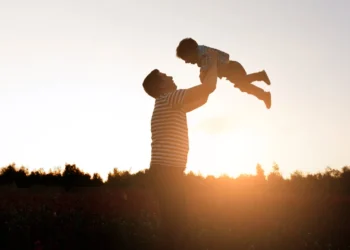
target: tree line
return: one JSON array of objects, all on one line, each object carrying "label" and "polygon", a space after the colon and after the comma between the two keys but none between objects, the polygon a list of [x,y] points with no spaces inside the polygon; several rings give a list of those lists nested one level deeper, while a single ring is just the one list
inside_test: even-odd
[{"label": "tree line", "polygon": [[[342,194],[350,194],[350,166],[345,166],[339,170],[328,167],[322,172],[311,174],[306,174],[301,171],[296,171],[290,175],[290,178],[283,178],[278,165],[274,164],[270,173],[266,174],[261,165],[257,163],[255,175],[247,174],[243,174],[236,178],[225,175],[218,177],[209,176],[205,177],[191,173],[186,174],[186,178],[190,184],[208,186],[236,187],[244,185],[247,188],[267,188],[270,190],[318,191]],[[64,187],[67,191],[74,187],[98,187],[106,185],[120,187],[147,187],[150,181],[147,168],[132,175],[129,171],[121,171],[115,168],[109,173],[106,181],[103,181],[101,177],[97,172],[92,175],[81,170],[74,164],[66,164],[63,171],[59,168],[46,172],[42,169],[29,172],[28,168],[22,167],[17,168],[14,163],[0,169],[0,185],[14,185],[19,188],[29,188],[34,185],[55,186]]]}]

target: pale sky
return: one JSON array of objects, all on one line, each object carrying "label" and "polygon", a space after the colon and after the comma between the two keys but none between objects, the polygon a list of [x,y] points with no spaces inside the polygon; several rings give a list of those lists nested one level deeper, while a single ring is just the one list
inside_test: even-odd
[{"label": "pale sky", "polygon": [[240,61],[249,73],[266,69],[273,84],[268,88],[272,94],[272,108],[268,111],[261,101],[234,88],[230,82],[220,79],[217,89],[203,108],[188,115],[190,143],[188,169],[205,174],[218,174],[225,172],[233,176],[243,173],[253,173],[257,161],[269,172],[274,161],[278,163],[283,174],[287,175],[297,169],[306,172],[322,171],[328,166],[339,168],[350,164],[350,83],[349,79],[350,51],[350,1],[303,0],[289,1],[284,0],[190,1],[186,0],[168,1],[62,0],[58,1],[44,0],[0,0],[0,167],[14,162],[19,166],[24,165],[30,169],[64,167],[65,163],[74,163],[87,173],[99,172],[103,178],[115,167],[133,172],[149,167],[151,144],[150,121],[154,100],[145,94],[142,87],[143,78],[155,67],[172,76],[180,89],[199,84],[199,68],[188,65],[175,57],[176,46],[183,37],[192,37],[200,43],[220,49],[230,54],[232,60]]}]

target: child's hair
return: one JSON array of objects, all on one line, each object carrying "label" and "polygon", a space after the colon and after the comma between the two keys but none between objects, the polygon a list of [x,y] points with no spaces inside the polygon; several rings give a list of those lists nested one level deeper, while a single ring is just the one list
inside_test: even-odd
[{"label": "child's hair", "polygon": [[190,38],[186,38],[181,41],[180,42],[177,48],[176,53],[177,57],[182,59],[187,55],[191,54],[196,51],[196,50],[198,46],[197,42],[194,39]]},{"label": "child's hair", "polygon": [[146,93],[152,97],[154,98],[158,98],[160,94],[159,91],[160,76],[159,73],[160,73],[158,69],[154,69],[146,76],[143,82],[143,87]]}]

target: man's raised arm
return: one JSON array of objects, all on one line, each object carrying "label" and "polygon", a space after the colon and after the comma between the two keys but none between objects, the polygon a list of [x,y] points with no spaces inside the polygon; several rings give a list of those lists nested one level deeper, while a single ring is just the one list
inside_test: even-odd
[{"label": "man's raised arm", "polygon": [[208,95],[205,99],[205,97],[196,101],[192,102],[188,104],[184,104],[183,106],[183,110],[188,113],[192,111],[197,109],[207,103],[208,97]]},{"label": "man's raised arm", "polygon": [[211,64],[204,79],[202,80],[202,84],[193,87],[186,90],[186,93],[183,101],[184,105],[191,105],[191,103],[196,103],[200,102],[201,104],[200,100],[203,100],[202,106],[205,103],[208,98],[209,95],[216,89],[217,77],[217,53],[215,52],[211,52],[210,55],[212,59]]}]

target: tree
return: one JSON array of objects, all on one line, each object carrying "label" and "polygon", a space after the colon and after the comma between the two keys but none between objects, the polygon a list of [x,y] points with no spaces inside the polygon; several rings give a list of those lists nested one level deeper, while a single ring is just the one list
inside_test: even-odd
[{"label": "tree", "polygon": [[273,187],[280,186],[282,184],[283,180],[283,178],[280,172],[280,171],[279,167],[277,163],[274,163],[272,167],[272,171],[270,173],[267,178],[268,179],[268,183],[272,185]]},{"label": "tree", "polygon": [[108,174],[107,183],[111,185],[118,186],[122,186],[124,187],[130,185],[131,181],[131,177],[132,177],[128,171],[120,171],[116,168],[114,168],[112,174],[111,172]]},{"label": "tree", "polygon": [[350,167],[348,166],[344,166],[342,169],[340,176],[341,183],[342,187],[342,189],[346,194],[350,194]]},{"label": "tree", "polygon": [[1,174],[0,183],[3,184],[13,184],[11,183],[15,182],[16,174],[16,167],[14,163],[12,163],[5,168],[1,169],[0,176]]},{"label": "tree", "polygon": [[266,179],[265,172],[261,165],[258,163],[256,166],[256,176],[259,181],[264,181]]},{"label": "tree", "polygon": [[295,171],[291,174],[291,180],[293,181],[297,181],[301,180],[305,177],[302,171],[297,170]]},{"label": "tree", "polygon": [[15,181],[18,188],[28,188],[30,186],[29,179],[28,180],[29,173],[28,169],[22,166],[16,173],[15,177]]},{"label": "tree", "polygon": [[68,192],[73,186],[88,186],[91,176],[88,174],[86,174],[83,172],[78,168],[77,168],[75,164],[71,165],[72,164],[67,164],[65,165],[65,169],[63,172],[62,176],[63,184]]},{"label": "tree", "polygon": [[98,173],[94,173],[92,179],[92,185],[95,186],[101,186],[103,183],[103,181],[101,177]]}]

